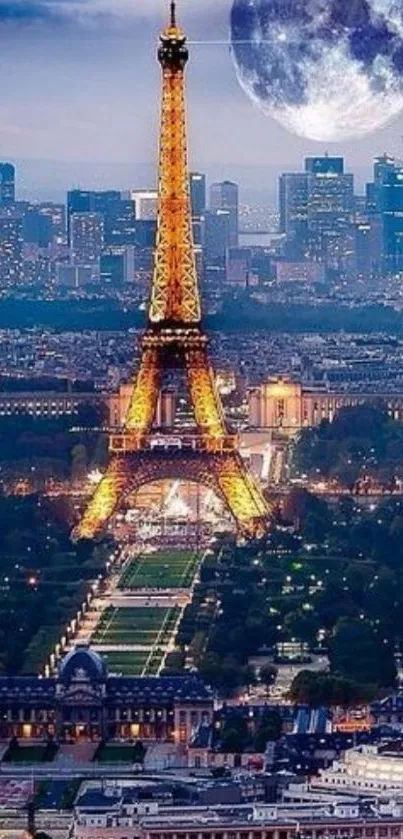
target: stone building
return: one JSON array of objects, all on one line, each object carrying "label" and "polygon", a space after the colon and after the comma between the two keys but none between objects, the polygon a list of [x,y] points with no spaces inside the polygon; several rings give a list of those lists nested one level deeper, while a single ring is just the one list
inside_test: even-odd
[{"label": "stone building", "polygon": [[155,740],[186,744],[199,725],[211,723],[213,714],[213,700],[210,692],[199,678],[191,675],[172,677],[120,677],[108,675],[106,664],[102,657],[85,645],[79,645],[61,661],[57,676],[48,678],[26,676],[0,677],[0,740],[8,740],[13,737],[23,740],[55,738],[59,742],[98,741],[106,739],[131,740]]}]

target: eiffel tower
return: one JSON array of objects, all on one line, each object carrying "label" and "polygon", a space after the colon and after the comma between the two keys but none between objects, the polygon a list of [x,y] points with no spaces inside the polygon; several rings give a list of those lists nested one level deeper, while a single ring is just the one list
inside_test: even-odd
[{"label": "eiffel tower", "polygon": [[[196,482],[213,490],[225,503],[243,536],[252,537],[262,535],[267,527],[269,510],[259,488],[240,457],[237,436],[228,430],[207,351],[208,342],[201,325],[201,311],[192,234],[185,101],[185,69],[189,55],[185,34],[176,21],[176,2],[172,0],[170,24],[161,32],[158,58],[162,71],[162,101],[160,135],[159,186],[157,236],[154,270],[147,326],[142,342],[141,361],[124,427],[119,433],[111,433],[109,439],[110,458],[108,468],[73,535],[74,539],[93,538],[101,531],[124,499],[145,485],[161,479],[183,479]],[[164,445],[156,447],[153,441],[153,429],[163,376],[169,370],[180,370],[185,378],[195,421],[195,432],[191,435],[175,430],[166,437]]]}]

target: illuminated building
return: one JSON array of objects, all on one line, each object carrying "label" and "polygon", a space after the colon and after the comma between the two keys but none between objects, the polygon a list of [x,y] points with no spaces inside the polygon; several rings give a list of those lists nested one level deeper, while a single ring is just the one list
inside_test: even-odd
[{"label": "illuminated building", "polygon": [[403,166],[396,166],[392,171],[388,170],[380,187],[380,203],[382,226],[383,272],[388,273],[402,272],[403,268]]},{"label": "illuminated building", "polygon": [[[192,233],[185,105],[184,73],[188,58],[186,36],[176,21],[175,1],[171,3],[171,21],[161,34],[158,57],[162,70],[162,109],[161,116],[157,243],[147,329],[142,340],[142,357],[124,427],[109,437],[110,458],[108,468],[73,535],[75,539],[92,538],[103,529],[126,495],[134,493],[143,486],[163,479],[185,479],[202,484],[215,491],[228,507],[240,532],[247,536],[262,535],[268,526],[269,509],[258,485],[247,471],[239,453],[237,436],[228,429],[207,350],[208,340],[201,327],[201,310]],[[179,370],[185,375],[195,422],[193,432],[166,436],[155,445],[153,432],[164,372]]]},{"label": "illuminated building", "polygon": [[325,419],[332,421],[339,408],[368,404],[385,406],[394,419],[403,420],[403,396],[398,394],[362,392],[357,393],[349,392],[338,393],[330,390],[306,387],[300,383],[282,379],[262,383],[259,387],[251,388],[249,392],[249,427],[259,429],[268,429],[280,431],[288,436],[292,436],[305,427],[317,426]]},{"label": "illuminated building", "polygon": [[321,157],[307,158],[305,164],[307,179],[308,238],[309,253],[312,257],[322,260],[337,267],[343,267],[346,259],[350,256],[352,251],[351,230],[354,208],[354,178],[352,174],[344,173],[344,163],[343,158],[326,156]]},{"label": "illuminated building", "polygon": [[287,256],[297,259],[302,258],[307,249],[308,233],[308,185],[306,173],[285,173],[280,176],[279,183],[279,203],[280,223],[279,227],[280,233],[286,234],[287,240]]},{"label": "illuminated building", "polygon": [[84,213],[99,213],[102,217],[106,227],[106,218],[111,214],[112,216],[120,211],[122,202],[121,193],[115,190],[105,191],[95,191],[73,190],[68,192],[67,199],[67,221],[68,243],[71,247],[71,219],[73,215]]},{"label": "illuminated building", "polygon": [[0,210],[0,289],[10,288],[20,283],[23,278],[23,249],[22,218],[17,215],[2,215]]},{"label": "illuminated building", "polygon": [[99,264],[103,246],[104,238],[104,222],[101,214],[97,213],[77,213],[72,215],[71,220],[71,248],[72,262],[74,265],[93,266],[99,269]]},{"label": "illuminated building", "polygon": [[81,393],[50,391],[40,391],[28,392],[20,391],[6,392],[2,391],[0,395],[0,416],[11,416],[21,414],[26,414],[38,417],[51,417],[56,418],[62,416],[76,414],[81,406],[90,404],[96,406],[102,404],[109,405],[109,399],[107,395],[104,396],[93,392]]},{"label": "illuminated building", "polygon": [[194,729],[203,723],[208,724],[212,722],[213,706],[212,696],[199,678],[193,676],[163,677],[125,677],[108,674],[107,666],[102,657],[85,645],[79,645],[62,659],[57,676],[44,678],[36,676],[0,676],[0,740],[10,740],[13,736],[21,740],[54,738],[62,742],[113,739],[125,740],[142,739],[167,741],[187,744]]}]

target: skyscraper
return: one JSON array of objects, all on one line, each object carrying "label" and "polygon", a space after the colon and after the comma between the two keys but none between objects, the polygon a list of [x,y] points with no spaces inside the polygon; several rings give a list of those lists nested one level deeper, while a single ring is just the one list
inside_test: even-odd
[{"label": "skyscraper", "polygon": [[190,173],[190,184],[191,206],[192,215],[193,237],[195,245],[200,246],[203,242],[203,224],[206,207],[206,175],[198,173]]},{"label": "skyscraper", "polygon": [[403,166],[397,166],[383,175],[384,179],[380,187],[380,204],[382,231],[382,266],[384,273],[391,273],[403,271]]},{"label": "skyscraper", "polygon": [[13,286],[21,281],[23,277],[23,249],[22,220],[20,216],[7,213],[2,216],[0,211],[0,289],[4,289]]},{"label": "skyscraper", "polygon": [[104,241],[104,223],[102,215],[98,213],[82,212],[84,213],[74,213],[71,217],[71,250],[72,262],[74,265],[87,266],[93,266],[98,269]]},{"label": "skyscraper", "polygon": [[135,218],[134,204],[130,199],[120,199],[108,205],[103,212],[98,206],[97,212],[101,212],[104,219],[104,226],[105,244],[111,246],[134,245],[136,242],[136,236],[137,224]]},{"label": "skyscraper", "polygon": [[53,226],[51,217],[46,214],[41,214],[37,207],[32,207],[23,217],[23,237],[24,243],[32,243],[42,248],[47,248],[53,240]]},{"label": "skyscraper", "polygon": [[367,212],[373,215],[380,215],[382,211],[381,204],[381,187],[386,182],[388,175],[394,171],[397,164],[396,159],[384,153],[383,155],[375,158],[373,168],[373,181],[366,184],[366,190]]},{"label": "skyscraper", "polygon": [[280,232],[286,234],[287,239],[286,252],[288,257],[294,260],[302,259],[306,251],[308,238],[308,178],[306,173],[285,173],[280,176],[279,187]]},{"label": "skyscraper", "polygon": [[116,213],[116,209],[119,205],[121,201],[121,193],[115,190],[105,191],[97,191],[73,190],[68,192],[67,199],[67,221],[68,243],[71,247],[71,218],[73,214],[90,213],[100,213],[105,221],[109,214]]},{"label": "skyscraper", "polygon": [[9,163],[0,163],[0,207],[6,207],[15,203],[15,167]]},{"label": "skyscraper", "polygon": [[73,214],[80,213],[91,212],[93,209],[93,193],[90,191],[76,190],[68,191],[67,198],[67,227],[68,243],[71,247],[71,218]]},{"label": "skyscraper", "polygon": [[227,249],[230,245],[231,215],[230,210],[219,210],[213,211],[206,211],[205,218],[204,246],[205,258],[205,262],[207,266],[213,266],[223,267],[225,263]]},{"label": "skyscraper", "polygon": [[352,228],[354,213],[354,176],[344,172],[344,163],[343,158],[326,156],[307,158],[305,162],[305,168],[307,175],[308,209],[308,247],[311,258],[333,264],[336,267],[343,267],[344,262],[351,256]]},{"label": "skyscraper", "polygon": [[199,217],[204,214],[206,207],[206,175],[199,173],[191,172],[189,177],[190,181],[191,207],[193,217]]},{"label": "skyscraper", "polygon": [[238,243],[239,215],[239,189],[237,184],[229,181],[224,181],[217,183],[212,183],[210,190],[210,207],[212,211],[218,211],[226,210],[229,214],[229,247],[237,247]]}]

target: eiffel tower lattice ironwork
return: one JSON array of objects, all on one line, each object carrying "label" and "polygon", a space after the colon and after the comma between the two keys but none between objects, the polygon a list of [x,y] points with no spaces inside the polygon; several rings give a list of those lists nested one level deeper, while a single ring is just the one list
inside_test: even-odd
[{"label": "eiffel tower lattice ironwork", "polygon": [[[157,240],[152,288],[148,316],[148,325],[142,340],[142,356],[124,428],[109,438],[110,459],[108,468],[73,535],[75,539],[92,538],[100,532],[123,500],[143,486],[159,479],[170,478],[194,481],[213,489],[225,502],[241,533],[248,536],[261,535],[267,527],[269,509],[257,484],[246,468],[239,453],[237,436],[228,431],[207,350],[207,338],[201,326],[201,310],[192,233],[188,163],[184,76],[188,55],[185,33],[177,24],[175,2],[171,2],[171,23],[161,32],[158,59],[162,68],[162,105],[161,114]],[[152,433],[164,371],[178,367],[185,374],[195,421],[195,433],[187,442],[178,438],[179,445],[154,448],[152,441]]]}]

